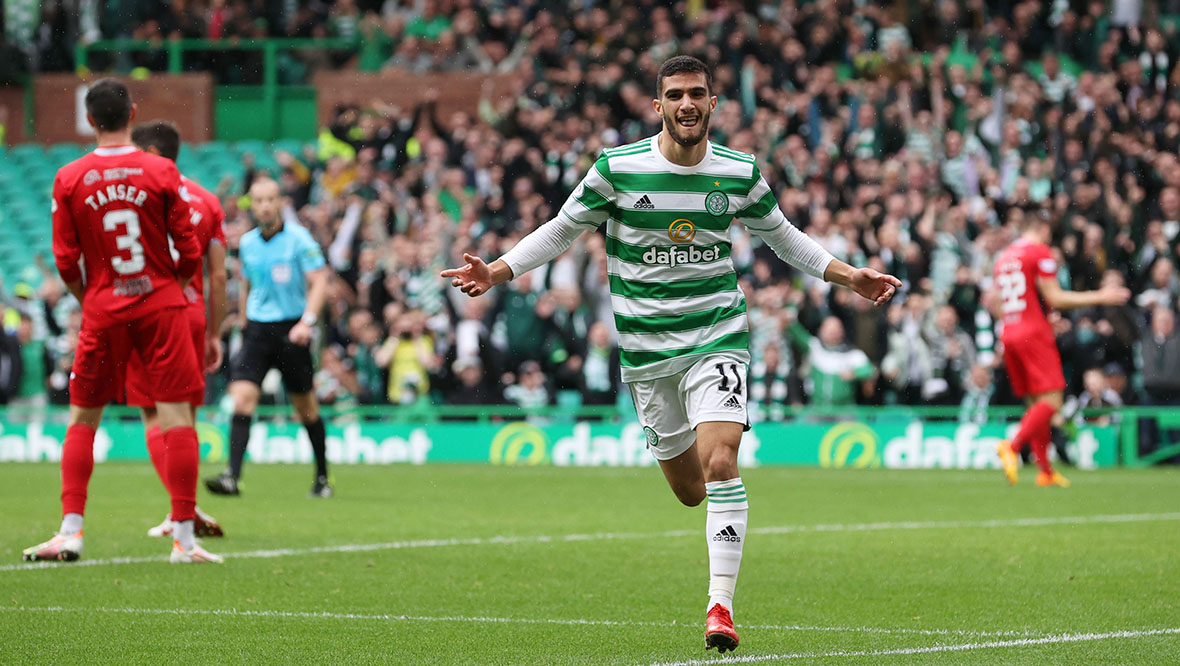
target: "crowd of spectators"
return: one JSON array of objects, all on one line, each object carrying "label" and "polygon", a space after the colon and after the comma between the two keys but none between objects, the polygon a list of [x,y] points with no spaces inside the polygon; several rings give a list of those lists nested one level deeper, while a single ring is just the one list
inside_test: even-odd
[{"label": "crowd of spectators", "polygon": [[[713,65],[717,107],[711,119],[711,139],[756,156],[787,217],[839,258],[899,276],[905,287],[886,309],[792,271],[741,227],[732,229],[733,259],[747,296],[752,348],[750,399],[763,416],[793,405],[910,404],[985,406],[1013,403],[998,350],[996,325],[986,306],[992,263],[1025,215],[1051,220],[1061,285],[1075,290],[1124,283],[1137,295],[1131,304],[1054,315],[1071,395],[1083,406],[1180,403],[1180,337],[1173,322],[1180,299],[1180,51],[1171,13],[1180,13],[1180,2],[1044,0],[913,0],[880,5],[850,0],[759,2],[527,2],[479,3],[469,0],[266,2],[196,0],[151,6],[192,17],[191,22],[155,17],[130,27],[131,33],[211,35],[246,25],[260,34],[340,36],[359,40],[358,54],[342,66],[510,72],[516,85],[505,95],[486,92],[477,113],[440,114],[432,102],[400,109],[392,99],[340,110],[315,147],[276,158],[289,209],[322,243],[335,274],[317,346],[319,398],[336,404],[614,404],[620,389],[602,234],[586,234],[559,260],[475,300],[450,289],[437,273],[471,251],[491,260],[554,214],[602,149],[656,134],[660,124],[651,107],[656,68],[669,55],[691,53]],[[51,279],[28,315],[42,332],[45,379],[52,392],[74,323]],[[236,190],[225,192],[231,262],[230,305],[237,304],[236,242],[252,224]],[[52,2],[36,35],[59,32]],[[232,350],[241,316],[232,311],[224,331]],[[223,376],[209,382],[215,400]]]}]

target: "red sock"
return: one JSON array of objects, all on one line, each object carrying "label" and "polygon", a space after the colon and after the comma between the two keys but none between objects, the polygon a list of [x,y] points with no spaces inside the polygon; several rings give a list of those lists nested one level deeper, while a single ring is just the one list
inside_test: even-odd
[{"label": "red sock", "polygon": [[195,516],[196,495],[199,460],[199,444],[195,429],[191,427],[174,427],[164,432],[166,480],[165,487],[169,489],[171,497],[171,516],[174,521],[192,520]]},{"label": "red sock", "polygon": [[1047,440],[1049,433],[1049,425],[1056,408],[1046,401],[1038,401],[1027,410],[1020,424],[1020,428],[1012,439],[1011,446],[1014,453],[1019,453],[1026,445],[1033,443],[1034,448],[1040,433],[1044,431]]},{"label": "red sock", "polygon": [[153,426],[146,431],[146,443],[149,456],[158,476],[167,491],[168,488],[166,461],[166,446],[164,436],[159,426]]},{"label": "red sock", "polygon": [[1053,474],[1053,469],[1049,460],[1048,448],[1051,440],[1051,432],[1047,422],[1042,433],[1038,433],[1032,440],[1031,445],[1036,463],[1041,472],[1045,474]]},{"label": "red sock", "polygon": [[68,427],[63,447],[60,464],[61,468],[62,488],[61,496],[63,515],[71,513],[84,514],[88,485],[94,466],[93,444],[96,432],[94,428],[83,424],[75,424]]}]

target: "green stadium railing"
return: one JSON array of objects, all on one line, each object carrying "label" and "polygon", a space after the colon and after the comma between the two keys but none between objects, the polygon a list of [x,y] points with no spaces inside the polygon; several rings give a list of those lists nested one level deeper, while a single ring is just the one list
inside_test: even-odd
[{"label": "green stadium railing", "polygon": [[22,86],[23,96],[24,134],[27,140],[35,135],[35,93],[33,83],[33,78],[31,74],[22,75],[20,85]]},{"label": "green stadium railing", "polygon": [[197,51],[262,51],[264,58],[264,82],[267,78],[276,79],[278,52],[290,50],[355,50],[361,42],[355,39],[271,38],[267,39],[183,39],[165,40],[119,39],[100,40],[88,44],[78,43],[75,50],[76,67],[81,70],[88,69],[91,53],[104,52],[166,51],[168,55],[168,72],[174,74],[183,73],[183,59],[186,52]]},{"label": "green stadium railing", "polygon": [[[1125,408],[1110,411],[1120,417],[1119,432],[1122,464],[1131,467],[1146,467],[1175,458],[1180,458],[1180,408]],[[1155,421],[1158,435],[1163,441],[1166,437],[1170,442],[1156,447],[1153,451],[1141,454],[1139,450],[1139,438],[1140,428],[1143,423],[1151,420]],[[1177,439],[1171,440],[1174,432]]]},{"label": "green stadium railing", "polygon": [[[558,422],[591,421],[620,423],[635,420],[634,411],[613,405],[572,407],[550,406],[529,409],[509,405],[458,406],[425,404],[359,406],[339,408],[324,405],[321,412],[326,420],[339,422],[431,423],[462,420],[487,423],[533,419],[541,419]],[[1119,440],[1121,464],[1127,467],[1148,467],[1180,456],[1180,408],[1154,407],[1127,407],[1086,410],[1082,415],[1087,419],[1109,418]],[[810,422],[835,421],[858,421],[872,423],[906,420],[941,421],[969,421],[960,407],[910,406],[837,408],[811,407],[787,407],[775,414],[775,420]],[[1153,451],[1139,453],[1139,438],[1142,425],[1154,420],[1161,442]],[[1025,411],[1020,406],[987,408],[987,421],[1011,422],[1019,419]],[[257,409],[259,419],[284,420],[295,418],[289,406],[263,405]],[[204,421],[221,425],[228,425],[229,413],[214,407],[204,407],[200,413]],[[65,422],[69,415],[66,407],[51,407],[37,414],[37,418],[52,422]],[[113,406],[104,412],[107,419],[139,419],[138,409]],[[32,416],[9,411],[4,415],[9,419]]]},{"label": "green stadium railing", "polygon": [[[184,58],[186,53],[219,51],[260,51],[263,55],[261,95],[263,115],[269,129],[266,136],[254,137],[264,139],[280,139],[279,124],[279,107],[282,88],[288,87],[279,83],[279,54],[286,51],[307,50],[357,51],[361,41],[354,39],[271,38],[273,39],[217,40],[199,39],[155,40],[125,39],[101,40],[87,44],[79,43],[75,49],[76,68],[80,72],[88,71],[93,53],[158,52],[162,51],[168,54],[167,73],[178,74],[184,72]],[[218,86],[222,88],[242,88],[246,86]]]}]

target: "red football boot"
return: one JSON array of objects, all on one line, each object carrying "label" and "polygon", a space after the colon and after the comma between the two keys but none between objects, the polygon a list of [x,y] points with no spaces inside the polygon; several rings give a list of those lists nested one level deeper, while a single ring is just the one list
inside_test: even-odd
[{"label": "red football boot", "polygon": [[739,643],[739,637],[734,628],[730,611],[720,604],[715,604],[707,614],[706,629],[706,650],[716,647],[719,653],[723,654],[727,651],[732,651],[736,649]]}]

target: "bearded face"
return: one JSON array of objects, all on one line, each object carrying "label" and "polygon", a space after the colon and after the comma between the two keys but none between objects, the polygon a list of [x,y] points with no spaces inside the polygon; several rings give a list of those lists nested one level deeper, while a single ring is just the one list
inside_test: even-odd
[{"label": "bearded face", "polygon": [[669,76],[664,79],[662,97],[657,101],[658,110],[662,118],[664,130],[672,139],[682,146],[687,147],[695,146],[707,137],[709,120],[717,99],[711,96],[704,73],[682,73]]}]

